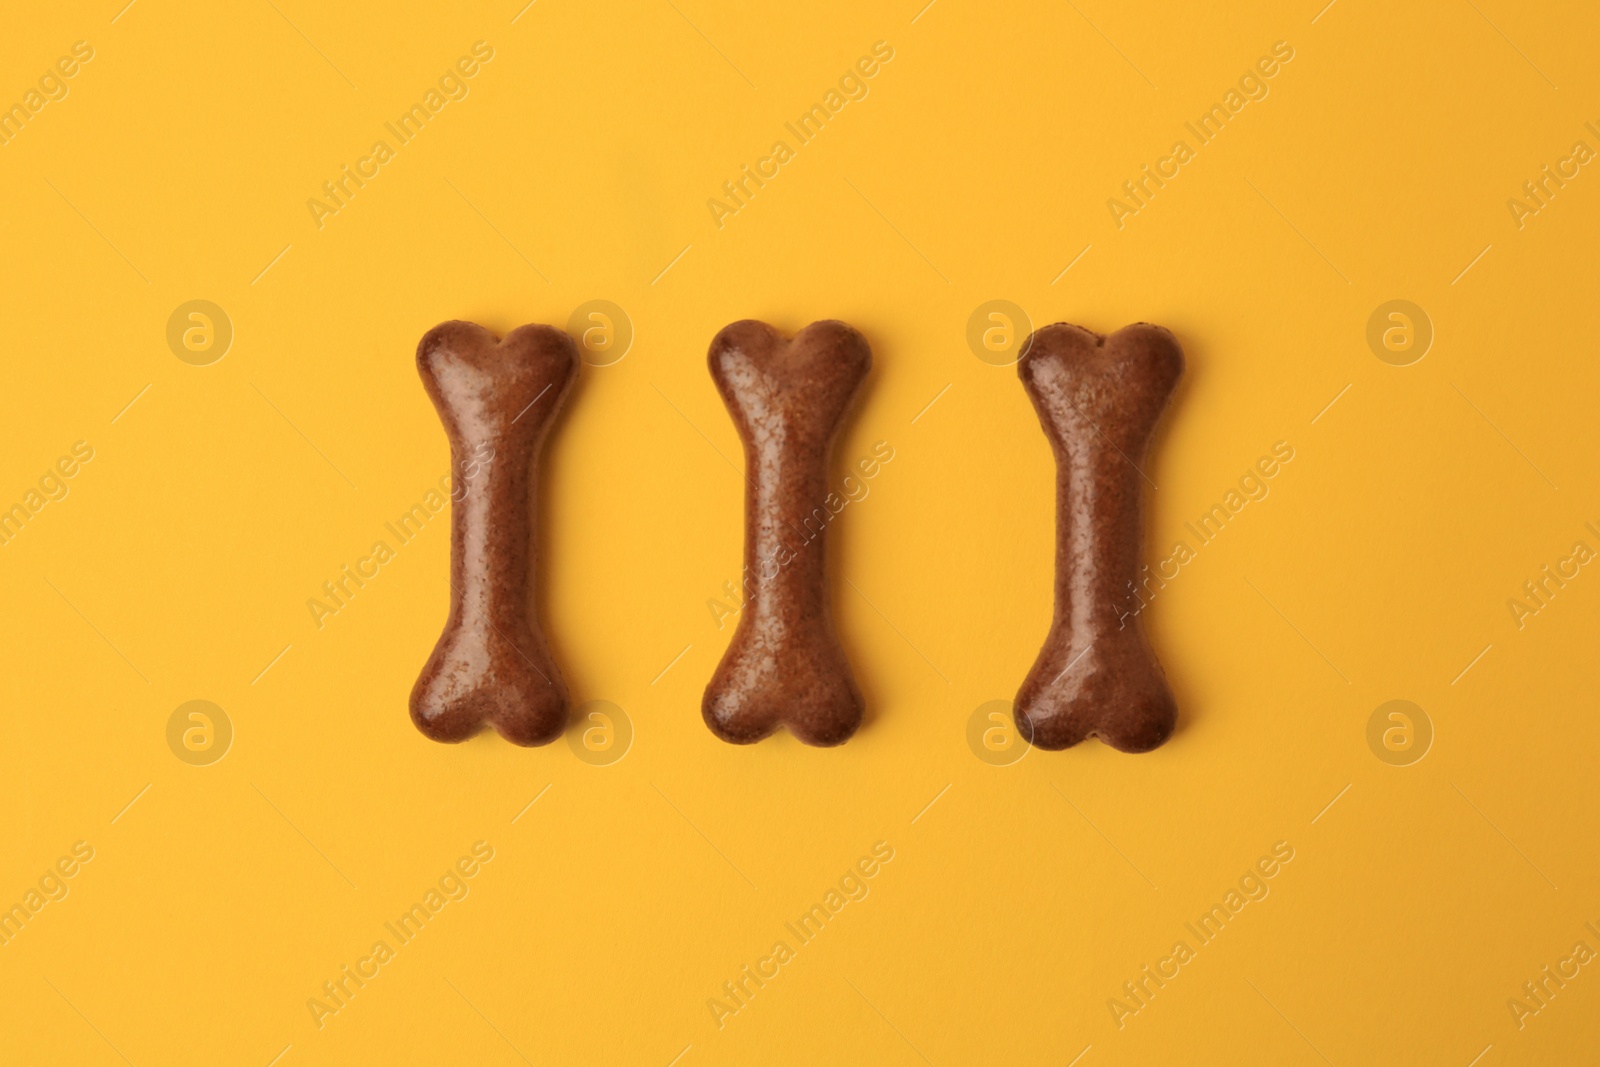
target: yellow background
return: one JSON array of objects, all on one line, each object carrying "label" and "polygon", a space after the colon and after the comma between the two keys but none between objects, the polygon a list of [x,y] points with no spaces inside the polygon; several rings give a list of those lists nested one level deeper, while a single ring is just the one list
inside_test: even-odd
[{"label": "yellow background", "polygon": [[[1596,19],[1583,5],[1471,0],[1214,5],[865,3],[765,6],[708,0],[414,4],[104,2],[18,6],[0,38],[0,104],[21,98],[77,39],[96,54],[0,154],[6,385],[0,392],[0,507],[17,502],[78,439],[96,455],[0,554],[6,738],[0,769],[0,904],[10,905],[79,839],[96,854],[0,953],[0,1062],[22,1064],[1060,1064],[1560,1064],[1592,1062],[1600,1035],[1600,969],[1588,965],[1519,1030],[1506,1002],[1600,923],[1594,688],[1600,579],[1589,565],[1519,630],[1506,602],[1600,523],[1593,345],[1600,178],[1587,167],[1519,230],[1505,203],[1600,120]],[[966,742],[974,708],[1013,696],[1048,626],[1053,544],[1052,458],[1014,371],[979,361],[964,340],[971,310],[991,298],[1105,331],[1143,319],[1175,330],[1190,364],[1149,469],[1151,562],[1280,439],[1296,457],[1153,602],[1144,619],[1182,707],[1180,731],[1156,753],[1127,757],[1095,743],[991,767]],[[305,604],[448,470],[446,441],[413,367],[416,340],[439,320],[556,323],[597,297],[626,308],[637,338],[620,364],[586,368],[547,450],[545,624],[574,697],[623,707],[636,735],[623,760],[592,767],[565,742],[525,751],[486,734],[456,748],[429,743],[408,723],[405,700],[445,618],[448,532],[441,516],[318,630]],[[875,367],[835,456],[837,475],[882,439],[896,455],[830,532],[837,623],[872,711],[844,748],[722,745],[700,722],[700,693],[730,636],[706,607],[741,565],[740,445],[704,366],[715,330],[745,316],[793,330],[818,317],[851,321],[872,341]],[[895,58],[746,208],[717,228],[705,203],[881,39]],[[305,204],[480,39],[495,49],[469,88],[319,230]],[[706,1005],[879,840],[895,850],[869,887],[720,1030]],[[480,839],[496,850],[469,887],[319,1030],[307,1004]],[[1120,231],[1105,204],[1281,39],[1295,58]],[[1295,857],[1145,1008],[1118,1027],[1107,1004],[1280,840]],[[1436,339],[1414,366],[1380,363],[1364,340],[1372,309],[1401,297],[1427,310]],[[236,334],[221,362],[191,367],[167,349],[167,317],[192,298],[223,306]],[[1387,766],[1367,746],[1368,716],[1391,698],[1418,703],[1436,734],[1421,763]],[[223,707],[236,734],[221,762],[190,767],[166,745],[168,716],[194,698]]]}]

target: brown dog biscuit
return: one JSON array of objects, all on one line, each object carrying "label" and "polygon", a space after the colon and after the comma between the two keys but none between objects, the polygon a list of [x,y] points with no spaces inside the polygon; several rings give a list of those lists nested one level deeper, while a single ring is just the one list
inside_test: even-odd
[{"label": "brown dog biscuit", "polygon": [[807,745],[835,745],[849,739],[860,723],[865,705],[835,630],[829,606],[824,553],[828,467],[832,445],[846,411],[871,366],[870,346],[856,330],[836,320],[811,323],[790,341],[764,323],[748,320],[727,325],[710,344],[709,368],[745,446],[746,488],[744,566],[747,598],[737,630],[703,697],[703,718],[714,733],[728,742],[749,743],[762,739],[783,723]]},{"label": "brown dog biscuit", "polygon": [[540,451],[550,424],[576,378],[579,359],[576,346],[566,333],[545,325],[522,325],[500,341],[477,324],[452,320],[429,330],[417,348],[417,365],[425,387],[439,413],[450,443],[456,488],[452,493],[451,598],[447,623],[410,696],[410,714],[418,728],[435,741],[462,742],[488,722],[506,739],[521,745],[545,744],[562,734],[567,718],[569,697],[541,629],[532,597],[538,557],[534,521]]},{"label": "brown dog biscuit", "polygon": [[1018,730],[1037,747],[1060,750],[1093,735],[1122,751],[1145,752],[1165,742],[1176,724],[1176,704],[1131,604],[1140,570],[1143,538],[1143,466],[1152,433],[1184,369],[1183,352],[1170,331],[1141,322],[1105,336],[1061,322],[1033,333],[1018,371],[1052,446],[1057,466],[1057,540],[1054,618],[1044,646],[1015,699]]}]

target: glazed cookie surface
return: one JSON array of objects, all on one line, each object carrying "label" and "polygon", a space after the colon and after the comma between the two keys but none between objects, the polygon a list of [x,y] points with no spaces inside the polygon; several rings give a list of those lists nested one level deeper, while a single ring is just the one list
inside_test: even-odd
[{"label": "glazed cookie surface", "polygon": [[444,629],[411,694],[411,719],[424,734],[437,741],[461,742],[487,724],[518,745],[543,745],[560,735],[567,721],[569,697],[537,617],[534,599],[538,549],[535,527],[539,457],[549,427],[576,378],[579,359],[574,341],[561,330],[542,325],[520,326],[501,340],[477,324],[452,320],[430,330],[419,343],[416,362],[426,390],[436,406],[450,442],[453,476],[449,615]]},{"label": "glazed cookie surface", "polygon": [[1183,351],[1169,330],[1140,322],[1107,336],[1060,322],[1033,333],[1018,369],[1056,459],[1057,535],[1054,613],[1048,636],[1014,703],[1018,730],[1037,747],[1060,750],[1093,735],[1122,751],[1143,752],[1162,744],[1175,729],[1177,706],[1141,626],[1135,595],[1142,560],[1145,465],[1151,437],[1184,369]]},{"label": "glazed cookie surface", "polygon": [[842,322],[814,322],[790,340],[765,323],[748,320],[727,325],[710,344],[709,368],[744,444],[746,482],[744,572],[745,604],[735,635],[705,692],[702,709],[705,722],[716,735],[734,744],[758,741],[783,724],[807,745],[837,745],[851,737],[862,719],[864,702],[836,633],[829,604],[824,553],[829,459],[841,423],[871,365],[870,347],[860,333]]}]

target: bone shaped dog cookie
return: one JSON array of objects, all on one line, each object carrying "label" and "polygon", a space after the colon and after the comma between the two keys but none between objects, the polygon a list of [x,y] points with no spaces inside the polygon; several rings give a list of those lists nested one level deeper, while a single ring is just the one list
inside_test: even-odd
[{"label": "bone shaped dog cookie", "polygon": [[744,444],[747,483],[744,552],[746,602],[734,637],[705,692],[701,711],[714,734],[731,743],[751,743],[771,734],[781,723],[808,745],[835,745],[847,740],[859,725],[865,705],[833,626],[827,591],[823,531],[831,515],[826,506],[829,455],[842,420],[871,365],[870,346],[856,330],[836,320],[812,323],[789,341],[765,323],[747,320],[727,325],[710,344],[709,368]]},{"label": "bone shaped dog cookie", "polygon": [[537,498],[539,455],[549,427],[576,377],[579,354],[570,336],[550,326],[525,324],[499,340],[477,324],[452,320],[429,330],[418,346],[416,365],[449,437],[454,475],[458,483],[469,466],[479,469],[475,478],[452,493],[451,600],[447,623],[411,694],[410,713],[416,726],[431,739],[458,743],[489,723],[506,739],[521,745],[545,744],[560,735],[566,725],[569,697],[539,624],[532,595],[538,556],[532,507]]},{"label": "bone shaped dog cookie", "polygon": [[1182,349],[1167,330],[1141,322],[1105,336],[1062,322],[1034,332],[1018,370],[1051,444],[1057,465],[1057,538],[1054,618],[1045,644],[1015,699],[1018,730],[1037,747],[1060,750],[1093,735],[1122,751],[1143,752],[1160,745],[1172,733],[1177,715],[1175,702],[1133,609],[1143,541],[1142,468],[1152,433],[1184,369]]}]

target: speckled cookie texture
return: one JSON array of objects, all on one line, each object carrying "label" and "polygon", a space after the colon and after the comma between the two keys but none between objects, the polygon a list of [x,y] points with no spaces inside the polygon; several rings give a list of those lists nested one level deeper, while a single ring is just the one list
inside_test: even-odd
[{"label": "speckled cookie texture", "polygon": [[835,630],[829,603],[825,561],[829,459],[841,423],[871,365],[870,347],[858,331],[838,321],[813,322],[790,340],[765,323],[747,320],[727,325],[710,344],[709,369],[744,444],[746,481],[744,571],[745,604],[734,636],[705,692],[702,707],[704,721],[719,738],[736,743],[756,742],[783,725],[806,744],[824,746],[844,743],[859,726],[865,704]]},{"label": "speckled cookie texture", "polygon": [[1044,646],[1014,700],[1018,730],[1040,748],[1060,750],[1093,735],[1123,752],[1144,752],[1161,745],[1173,732],[1177,715],[1176,703],[1142,628],[1136,595],[1142,559],[1144,476],[1151,437],[1184,369],[1184,355],[1174,335],[1160,327],[1139,322],[1106,336],[1062,322],[1035,331],[1018,366],[1022,382],[1037,411],[1056,460],[1057,534],[1054,616]]},{"label": "speckled cookie texture", "polygon": [[450,443],[453,475],[449,615],[443,631],[411,694],[411,719],[425,735],[437,741],[461,742],[487,724],[518,745],[543,745],[563,733],[570,699],[536,615],[534,583],[539,561],[535,519],[540,451],[551,423],[577,377],[579,358],[575,342],[564,332],[542,324],[518,327],[501,340],[477,324],[452,320],[430,330],[418,344],[417,364],[424,386],[437,409]]}]

